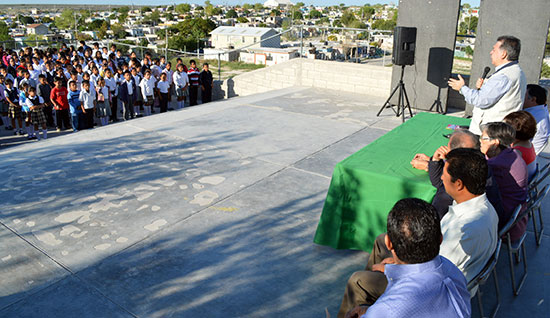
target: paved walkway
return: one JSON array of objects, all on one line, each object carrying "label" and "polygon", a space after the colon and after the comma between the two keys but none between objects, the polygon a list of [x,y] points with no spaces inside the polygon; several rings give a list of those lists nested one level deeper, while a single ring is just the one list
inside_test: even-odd
[{"label": "paved walkway", "polygon": [[[1,150],[0,157],[0,259],[0,317],[325,317],[325,308],[335,317],[346,281],[351,273],[364,267],[368,254],[356,251],[339,251],[313,244],[312,240],[335,164],[401,123],[387,110],[381,118],[375,116],[383,100],[333,91],[297,87],[252,96],[236,98],[48,139]],[[548,267],[550,238],[545,235],[542,248],[535,249],[533,237],[527,238],[530,273],[522,294],[514,300],[506,280],[508,276],[505,252],[498,267],[504,299],[500,317],[516,317],[521,314],[539,318],[548,313]]]}]

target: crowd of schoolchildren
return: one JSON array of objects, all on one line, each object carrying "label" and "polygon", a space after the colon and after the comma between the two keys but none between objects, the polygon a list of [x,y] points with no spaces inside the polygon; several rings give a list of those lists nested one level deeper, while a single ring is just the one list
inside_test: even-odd
[{"label": "crowd of schoolchildren", "polygon": [[[29,139],[47,139],[47,127],[56,127],[58,131],[69,129],[75,131],[92,128],[96,125],[102,126],[119,121],[119,115],[125,120],[152,115],[157,107],[159,112],[183,108],[187,102],[189,106],[196,105],[200,89],[203,104],[211,101],[213,82],[212,74],[206,62],[200,72],[195,61],[191,60],[188,68],[179,57],[175,68],[163,57],[155,58],[147,51],[141,61],[133,51],[128,57],[114,45],[101,48],[97,42],[90,48],[82,40],[78,47],[64,45],[60,48],[35,49],[28,47],[18,52],[0,47],[0,115],[5,129],[14,131],[14,135],[25,135]],[[176,99],[172,104],[172,95]]]}]

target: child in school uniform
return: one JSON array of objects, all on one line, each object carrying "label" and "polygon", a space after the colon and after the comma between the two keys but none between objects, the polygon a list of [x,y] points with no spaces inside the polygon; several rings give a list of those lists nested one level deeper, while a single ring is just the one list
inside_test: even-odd
[{"label": "child in school uniform", "polygon": [[136,85],[136,89],[137,91],[135,97],[136,98],[134,104],[134,113],[136,117],[141,117],[140,110],[143,103],[143,97],[141,92],[141,88],[139,85],[141,82],[142,78],[141,73],[139,73],[137,68],[132,68],[131,73],[132,76]]},{"label": "child in school uniform", "polygon": [[186,92],[189,84],[188,76],[184,69],[184,64],[177,64],[177,71],[173,75],[173,82],[175,86],[175,90],[177,99],[176,109],[180,109],[184,107],[185,101]]},{"label": "child in school uniform", "polygon": [[[42,110],[44,106],[44,101],[42,97],[36,95],[36,88],[30,87],[28,90],[28,96],[26,100],[26,106],[30,109],[31,119],[31,123],[33,126],[35,132],[36,130],[37,132],[40,126],[40,132],[42,132],[42,137],[47,140],[47,133],[46,118]],[[36,135],[37,140],[40,141],[40,134],[38,131]]]},{"label": "child in school uniform", "polygon": [[96,104],[96,97],[95,91],[91,89],[89,81],[85,80],[82,83],[82,89],[80,92],[79,99],[82,104],[82,108],[84,116],[84,128],[91,129],[93,128],[94,112]]},{"label": "child in school uniform", "polygon": [[152,74],[151,70],[146,70],[143,78],[140,84],[141,91],[144,102],[144,115],[147,116],[151,115],[151,108],[154,102],[154,93],[156,81]]},{"label": "child in school uniform", "polygon": [[110,118],[112,122],[117,122],[118,120],[117,112],[118,106],[118,98],[117,100],[118,92],[118,87],[116,79],[112,76],[112,72],[110,69],[106,69],[105,72],[105,79],[104,77],[106,87],[108,88],[110,93],[111,99],[110,98],[111,112],[111,118]]},{"label": "child in school uniform", "polygon": [[29,83],[23,82],[20,87],[19,90],[19,104],[21,107],[21,116],[25,121],[25,126],[27,133],[27,139],[31,139],[36,138],[34,135],[34,131],[33,126],[29,123],[31,123],[31,116],[30,109],[27,105],[26,101],[29,87]]},{"label": "child in school uniform", "polygon": [[4,81],[4,76],[0,74],[0,113],[3,125],[6,130],[11,130],[10,123],[8,117],[8,102],[7,102],[5,94],[6,94],[5,90]]},{"label": "child in school uniform", "polygon": [[[8,116],[11,120],[11,125],[14,129],[14,135],[23,135],[24,133],[22,126],[22,118],[21,107],[19,104],[19,93],[17,89],[13,86],[13,82],[10,78],[5,81],[5,97],[8,104]],[[17,130],[16,122],[20,128]]]},{"label": "child in school uniform", "polygon": [[36,91],[37,95],[43,98],[45,106],[43,109],[47,121],[47,125],[52,127],[54,126],[53,109],[53,105],[51,101],[51,92],[52,88],[48,82],[46,76],[43,74],[39,74],[39,83]]},{"label": "child in school uniform", "polygon": [[72,80],[69,84],[69,91],[68,100],[70,108],[71,118],[72,127],[74,132],[76,132],[82,128],[82,108],[80,100],[79,101],[80,92],[77,88],[77,82]]},{"label": "child in school uniform", "polygon": [[105,80],[101,76],[98,80],[98,85],[96,89],[97,91],[97,97],[96,114],[100,121],[102,127],[108,125],[109,116],[111,115],[110,100],[110,93],[109,89],[105,84]]},{"label": "child in school uniform", "polygon": [[137,86],[134,81],[130,72],[126,71],[124,74],[124,79],[119,87],[119,96],[122,104],[123,110],[123,116],[124,120],[133,119],[135,115],[133,111],[133,107],[135,99],[137,92]]},{"label": "child in school uniform", "polygon": [[170,84],[168,80],[167,79],[167,73],[162,72],[160,76],[160,80],[157,84],[157,88],[160,102],[160,112],[162,113],[167,111],[167,108],[170,91]]}]

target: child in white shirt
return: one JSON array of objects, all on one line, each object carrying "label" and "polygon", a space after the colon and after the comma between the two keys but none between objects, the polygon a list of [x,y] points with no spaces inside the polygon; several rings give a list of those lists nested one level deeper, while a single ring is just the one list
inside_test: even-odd
[{"label": "child in white shirt", "polygon": [[140,84],[141,92],[143,97],[144,103],[144,108],[145,116],[151,115],[151,108],[153,104],[154,100],[154,93],[156,81],[152,74],[150,70],[146,70],[143,78]]}]

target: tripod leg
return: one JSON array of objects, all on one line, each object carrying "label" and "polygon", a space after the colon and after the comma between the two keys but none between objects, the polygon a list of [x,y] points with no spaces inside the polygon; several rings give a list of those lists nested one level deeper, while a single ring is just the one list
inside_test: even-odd
[{"label": "tripod leg", "polygon": [[[409,111],[411,119],[413,116],[412,111],[411,109],[409,100],[404,86],[403,84],[403,91],[406,101],[406,105]],[[403,111],[405,106],[405,104],[403,107]]]},{"label": "tripod leg", "polygon": [[[380,116],[381,112],[386,108],[390,108],[391,106],[390,101],[395,94],[399,86],[396,86],[393,90],[389,97],[384,104],[377,114],[377,117]],[[392,109],[395,113],[395,111],[392,106]]]},{"label": "tripod leg", "polygon": [[398,117],[403,113],[400,113],[404,110],[402,109],[403,105],[403,82],[400,82],[399,85],[399,93],[398,97],[397,110],[396,117]]}]

